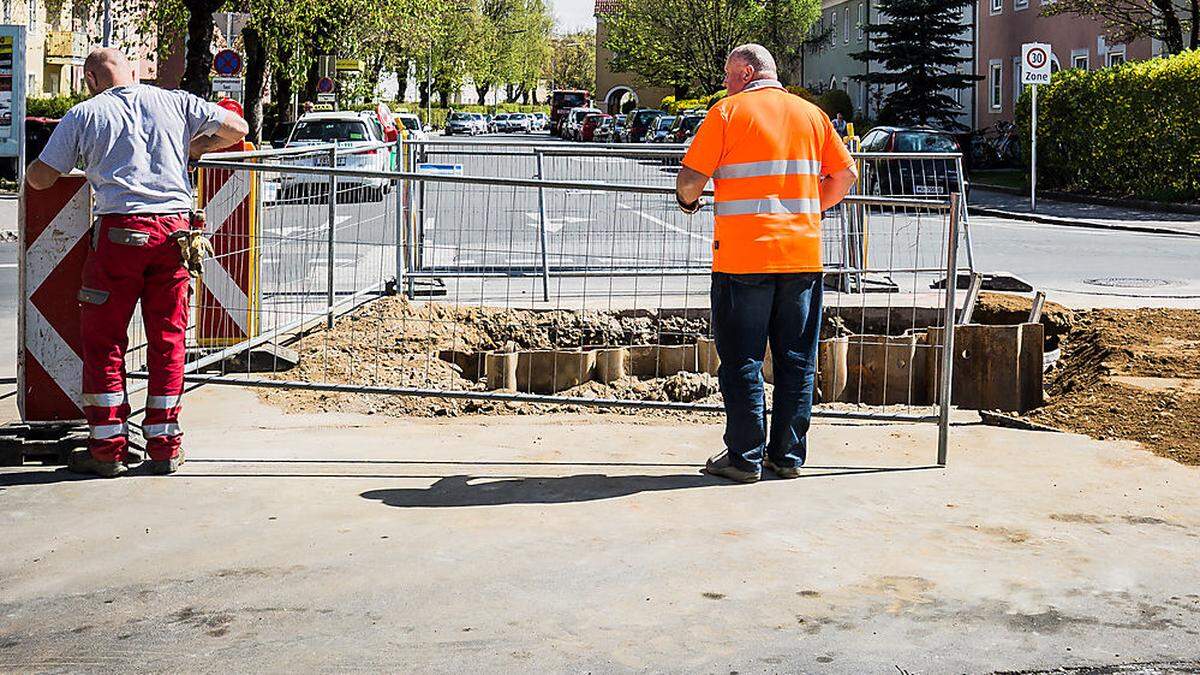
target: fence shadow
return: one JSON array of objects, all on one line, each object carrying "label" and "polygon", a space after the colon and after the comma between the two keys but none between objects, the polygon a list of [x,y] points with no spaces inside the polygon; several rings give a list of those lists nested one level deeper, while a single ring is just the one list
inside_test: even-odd
[{"label": "fence shadow", "polygon": [[[719,478],[698,473],[663,475],[625,475],[585,474],[560,477],[521,477],[492,480],[485,476],[454,475],[441,478],[427,488],[400,488],[365,491],[360,496],[369,500],[376,500],[388,506],[405,508],[422,507],[428,508],[573,503],[610,499],[640,493],[705,487],[752,488]],[[942,468],[935,466],[916,466],[912,467],[822,467],[815,472],[802,474],[800,478],[806,479]],[[774,476],[765,473],[764,480],[773,480]]]}]

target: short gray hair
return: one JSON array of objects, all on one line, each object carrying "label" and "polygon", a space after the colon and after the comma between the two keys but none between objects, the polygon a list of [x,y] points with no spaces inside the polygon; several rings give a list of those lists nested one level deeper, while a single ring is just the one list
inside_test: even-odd
[{"label": "short gray hair", "polygon": [[728,58],[732,60],[736,58],[752,68],[755,73],[773,74],[777,73],[776,61],[767,49],[761,45],[753,43],[749,43],[735,47],[730,53]]}]

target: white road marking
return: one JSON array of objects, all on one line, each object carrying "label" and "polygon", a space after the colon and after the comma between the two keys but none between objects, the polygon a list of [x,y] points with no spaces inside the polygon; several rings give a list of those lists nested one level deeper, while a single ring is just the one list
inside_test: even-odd
[{"label": "white road marking", "polygon": [[618,207],[630,210],[640,217],[661,226],[665,229],[679,233],[710,244],[713,242],[713,239],[691,232],[687,230],[671,224],[663,220],[642,211],[637,210],[633,207],[622,203],[618,203]]},{"label": "white road marking", "polygon": [[[565,225],[572,224],[576,224],[592,222],[593,219],[571,216],[567,216],[562,218],[546,218],[546,231],[549,233],[555,233],[561,231]],[[527,224],[536,229],[539,219],[539,214],[536,212],[527,212],[525,214],[529,220]]]}]

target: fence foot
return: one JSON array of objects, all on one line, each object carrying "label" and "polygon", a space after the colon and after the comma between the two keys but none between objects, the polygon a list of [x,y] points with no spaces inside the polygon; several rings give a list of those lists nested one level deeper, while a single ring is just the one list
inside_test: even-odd
[{"label": "fence foot", "polygon": [[87,447],[88,433],[86,426],[70,424],[34,427],[26,424],[13,424],[0,428],[0,466],[21,466],[27,460],[38,460],[45,464],[65,464],[68,456],[75,449]]}]

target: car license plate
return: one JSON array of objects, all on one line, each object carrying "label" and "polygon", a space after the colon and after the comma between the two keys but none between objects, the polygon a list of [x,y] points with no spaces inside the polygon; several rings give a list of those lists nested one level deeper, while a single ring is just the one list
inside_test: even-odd
[{"label": "car license plate", "polygon": [[931,186],[919,185],[915,187],[915,193],[919,195],[938,194],[942,194],[942,189],[937,186]]}]

